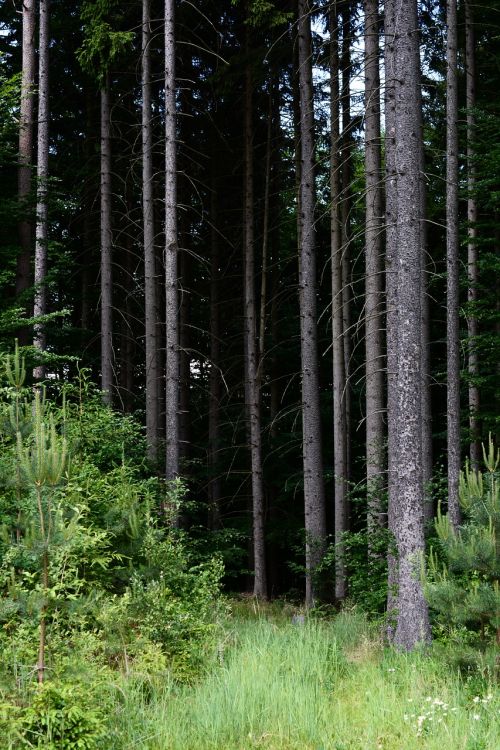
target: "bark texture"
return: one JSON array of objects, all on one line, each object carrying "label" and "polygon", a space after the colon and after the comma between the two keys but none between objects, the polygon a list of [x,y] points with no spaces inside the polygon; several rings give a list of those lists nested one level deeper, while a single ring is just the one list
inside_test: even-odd
[{"label": "bark texture", "polygon": [[[397,466],[396,449],[397,445],[396,428],[397,400],[396,375],[397,371],[397,334],[398,310],[397,265],[396,261],[397,239],[396,162],[395,34],[395,0],[386,0],[384,8],[385,46],[384,59],[385,81],[385,117],[386,133],[385,144],[386,158],[385,162],[386,225],[385,229],[386,243],[386,331],[387,353],[387,427],[388,447],[387,458],[388,476],[388,529],[396,536],[397,508]],[[398,571],[397,558],[389,550],[388,557],[388,597],[387,602],[388,624],[388,636],[391,641],[394,636],[397,611],[397,601]]]},{"label": "bark texture", "polygon": [[421,395],[421,247],[420,152],[422,144],[419,122],[419,88],[417,4],[415,0],[395,0],[393,24],[386,32],[393,37],[394,46],[392,59],[394,76],[394,126],[395,134],[394,151],[395,189],[390,188],[388,197],[396,203],[397,227],[397,242],[393,256],[395,279],[397,286],[397,317],[391,314],[389,344],[397,350],[391,354],[391,363],[396,365],[388,407],[396,413],[389,414],[389,429],[394,431],[389,444],[392,453],[391,468],[395,474],[390,485],[390,503],[394,510],[393,520],[398,556],[398,588],[397,619],[394,642],[399,648],[409,650],[430,638],[427,604],[423,596],[420,573],[424,548],[423,514]]},{"label": "bark texture", "polygon": [[267,595],[264,526],[264,495],[260,409],[259,366],[258,358],[254,254],[254,212],[253,155],[252,98],[252,77],[249,67],[246,72],[245,91],[245,115],[244,128],[245,150],[244,206],[244,322],[245,372],[245,395],[248,439],[250,448],[251,470],[254,583],[254,596],[264,599]]},{"label": "bark texture", "polygon": [[148,458],[153,461],[157,459],[159,426],[158,421],[159,416],[158,325],[159,312],[156,292],[157,284],[156,257],[154,241],[155,234],[154,213],[153,150],[151,59],[150,49],[151,38],[150,0],[143,0],[142,7],[142,181],[143,231],[145,286],[145,346],[146,368],[146,431]]},{"label": "bark texture", "polygon": [[474,308],[478,300],[478,283],[479,279],[477,226],[478,218],[478,208],[475,193],[476,188],[475,149],[474,145],[475,133],[476,76],[474,20],[471,0],[465,0],[466,62],[466,85],[468,196],[467,203],[468,237],[467,250],[468,302],[470,307],[468,319],[468,367],[469,383],[468,387],[470,442],[470,458],[472,470],[479,471],[481,459],[479,414],[480,404],[479,389],[476,380],[479,374],[479,361],[477,349],[477,337],[479,332],[477,315]]},{"label": "bark texture", "polygon": [[29,287],[31,274],[30,266],[32,235],[32,223],[29,217],[29,201],[31,190],[31,170],[33,153],[34,121],[35,47],[35,5],[34,0],[24,0],[22,7],[22,66],[21,89],[19,120],[19,153],[18,176],[18,195],[21,213],[21,218],[18,224],[19,243],[21,249],[17,259],[16,280],[16,296],[22,293]]},{"label": "bark texture", "polygon": [[460,511],[458,495],[458,485],[460,469],[460,380],[459,302],[458,172],[458,86],[457,63],[457,0],[447,0],[447,58],[446,147],[446,226],[447,262],[447,442],[448,464],[448,511],[452,525],[456,529],[460,523]]},{"label": "bark texture", "polygon": [[335,576],[335,599],[342,600],[346,595],[346,574],[342,551],[342,539],[348,525],[347,500],[347,473],[346,399],[346,384],[344,350],[342,279],[342,263],[341,198],[341,170],[339,104],[339,59],[337,2],[331,4],[329,19],[330,29],[330,111],[331,121],[330,144],[330,197],[331,201],[330,220],[332,311],[333,398],[333,437],[335,540],[336,547]]},{"label": "bark texture", "polygon": [[379,56],[379,21],[377,0],[365,0],[365,163],[366,185],[365,249],[365,342],[366,364],[366,471],[368,502],[368,518],[369,532],[384,524],[384,511],[382,503],[382,492],[384,485],[384,392],[383,373],[384,363],[382,325],[382,294],[383,278],[382,255],[382,235],[383,229],[382,214],[380,101]]},{"label": "bark texture", "polygon": [[352,333],[352,285],[351,230],[353,158],[353,150],[354,146],[352,134],[351,105],[351,50],[353,25],[351,14],[353,6],[351,0],[342,0],[338,3],[342,33],[340,54],[341,88],[340,97],[342,126],[341,145],[341,183],[342,187],[340,208],[342,253],[341,258],[342,267],[343,331],[343,340],[345,383],[344,403],[345,419],[346,481],[350,480],[351,464],[351,383]]},{"label": "bark texture", "polygon": [[312,79],[310,9],[308,0],[298,0],[298,47],[300,110],[300,184],[299,197],[301,233],[299,251],[299,295],[300,317],[302,397],[303,457],[306,551],[306,606],[312,606],[317,593],[314,572],[323,555],[326,536],[326,527],[320,416],[316,302],[316,259],[314,217],[315,189],[314,178],[313,100]]},{"label": "bark texture", "polygon": [[[38,125],[37,148],[37,186],[34,277],[35,290],[33,314],[35,318],[45,315],[47,311],[47,294],[46,285],[48,242],[48,188],[49,166],[49,120],[50,116],[49,101],[49,45],[50,41],[49,20],[49,0],[40,0],[39,9],[39,65],[38,88]],[[33,345],[42,352],[46,350],[46,339],[45,326],[37,323],[34,327]],[[44,378],[45,372],[45,366],[39,365],[34,370],[33,374],[36,379]]]},{"label": "bark texture", "polygon": [[165,87],[165,253],[164,257],[165,271],[166,329],[166,461],[166,480],[174,479],[179,473],[179,383],[180,379],[179,366],[179,329],[178,258],[177,215],[176,124],[175,85],[175,47],[174,0],[165,0],[165,19],[164,23],[165,49],[165,69],[164,73]]}]

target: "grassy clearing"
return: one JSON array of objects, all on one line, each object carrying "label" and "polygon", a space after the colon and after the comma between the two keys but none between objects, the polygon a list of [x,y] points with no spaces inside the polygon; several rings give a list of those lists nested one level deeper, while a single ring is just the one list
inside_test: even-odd
[{"label": "grassy clearing", "polygon": [[233,618],[233,625],[219,645],[217,666],[197,685],[180,687],[162,677],[134,676],[117,690],[118,701],[114,721],[112,748],[123,750],[249,750],[256,747],[265,750],[433,750],[498,750],[500,746],[500,691],[482,680],[465,681],[447,667],[438,653],[401,655],[383,649],[373,630],[355,613],[339,615],[334,621],[308,621],[303,626],[291,624],[289,614],[272,609],[267,619],[247,609],[246,615]]}]

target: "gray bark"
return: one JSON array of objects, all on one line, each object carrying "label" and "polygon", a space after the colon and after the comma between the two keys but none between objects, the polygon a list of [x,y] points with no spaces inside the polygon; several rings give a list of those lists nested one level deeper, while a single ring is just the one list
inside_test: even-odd
[{"label": "gray bark", "polygon": [[264,527],[264,486],[263,481],[260,407],[259,368],[257,345],[257,331],[255,289],[254,246],[254,202],[253,169],[252,85],[251,68],[247,68],[245,85],[245,114],[244,129],[245,151],[244,220],[244,334],[245,358],[245,394],[248,434],[250,446],[253,532],[254,592],[255,597],[263,598],[267,596]]},{"label": "gray bark", "polygon": [[151,34],[150,0],[143,0],[142,7],[142,187],[144,263],[145,283],[145,346],[146,368],[146,433],[148,458],[153,461],[157,460],[159,429],[158,417],[159,413],[158,329],[158,316],[156,255],[155,251],[153,156],[152,103],[151,72],[151,56],[150,52]]},{"label": "gray bark", "polygon": [[[34,276],[35,290],[33,314],[35,318],[45,315],[47,311],[47,293],[45,281],[47,272],[48,234],[48,188],[49,166],[49,45],[50,41],[49,22],[49,0],[40,0],[39,9],[39,53],[38,110],[37,163],[37,185]],[[46,349],[46,333],[44,324],[35,324],[34,331],[33,345],[42,352]],[[45,367],[41,365],[34,368],[33,374],[35,379],[43,378],[45,374]]]},{"label": "gray bark", "polygon": [[24,0],[22,8],[22,66],[21,89],[19,120],[19,153],[18,176],[18,195],[22,216],[18,224],[18,230],[20,246],[20,252],[17,259],[16,282],[16,295],[22,294],[29,286],[30,280],[30,266],[32,235],[32,223],[27,215],[29,210],[28,203],[31,191],[31,172],[33,149],[34,125],[34,93],[35,71],[35,5],[34,0]]},{"label": "gray bark", "polygon": [[459,314],[459,248],[458,225],[458,79],[457,68],[457,0],[447,0],[447,66],[446,139],[446,234],[447,256],[447,442],[448,464],[448,511],[452,525],[457,528],[460,523],[460,510],[458,496],[458,485],[460,469],[460,369]]},{"label": "gray bark", "polygon": [[351,112],[351,42],[352,26],[351,11],[352,5],[351,0],[343,0],[339,3],[342,29],[341,58],[340,62],[341,74],[341,105],[342,127],[341,145],[342,153],[341,175],[342,189],[341,212],[342,258],[343,338],[345,380],[346,382],[344,398],[346,444],[346,481],[350,480],[351,464],[351,379],[352,335],[352,316],[351,312],[352,302],[351,216],[352,206],[352,162],[353,146]]},{"label": "gray bark", "polygon": [[468,302],[470,306],[468,321],[468,364],[469,384],[468,388],[470,440],[470,458],[472,470],[479,471],[481,459],[480,428],[478,416],[480,405],[479,390],[476,379],[479,373],[479,362],[477,349],[478,321],[474,307],[477,303],[479,278],[477,232],[478,210],[477,201],[474,193],[476,188],[475,151],[474,143],[475,133],[476,76],[474,23],[472,6],[470,0],[465,1],[466,56],[466,86],[468,193],[467,207],[468,229],[468,257],[467,261],[468,283]]},{"label": "gray bark", "polygon": [[[421,393],[422,415],[422,479],[424,491],[424,523],[428,524],[432,521],[434,514],[433,500],[431,490],[431,482],[433,475],[432,415],[431,390],[430,325],[430,316],[428,286],[427,257],[426,191],[424,155],[424,149],[420,148],[420,186],[421,220],[420,226],[421,238],[421,367],[422,389]],[[422,101],[420,85],[418,89],[419,127],[420,136],[423,142]],[[420,71],[420,53],[417,47],[417,66]]]},{"label": "gray bark", "polygon": [[100,201],[100,232],[101,254],[101,388],[104,402],[111,405],[113,400],[113,332],[112,287],[112,238],[111,149],[111,133],[109,75],[107,73],[105,83],[100,93],[101,107]]},{"label": "gray bark", "polygon": [[[388,449],[387,461],[388,471],[388,527],[395,538],[397,521],[397,459],[396,455],[397,439],[396,431],[397,391],[396,385],[397,359],[398,298],[396,252],[397,248],[396,156],[396,147],[395,48],[394,32],[395,28],[395,0],[386,0],[384,6],[385,46],[384,57],[385,79],[385,129],[386,175],[385,184],[386,206],[386,327],[387,369],[387,427]],[[393,641],[397,611],[398,566],[396,557],[389,549],[388,554],[388,594],[387,603],[388,625],[388,638]]]},{"label": "gray bark", "polygon": [[175,33],[174,14],[175,4],[174,0],[165,0],[165,73],[164,77],[165,83],[165,257],[166,345],[166,477],[169,481],[179,475],[179,382],[180,378],[179,367],[179,330],[178,257],[177,218],[176,118],[175,93]]},{"label": "gray bark", "polygon": [[382,246],[381,142],[380,123],[380,81],[379,77],[378,0],[365,0],[365,158],[366,192],[365,241],[365,283],[366,287],[365,312],[366,390],[366,470],[368,505],[368,525],[369,533],[385,523],[385,518],[382,503],[382,493],[384,486],[384,391],[383,374],[384,364],[382,326],[382,287],[383,283]]},{"label": "gray bark", "polygon": [[316,296],[316,259],[314,217],[315,189],[314,174],[314,132],[311,44],[310,9],[308,0],[298,0],[298,57],[299,69],[301,162],[299,199],[301,233],[299,252],[299,294],[300,316],[302,397],[303,457],[306,548],[306,606],[312,606],[317,594],[314,572],[323,555],[326,534],[325,504],[321,436],[317,335]]},{"label": "gray bark", "polygon": [[420,121],[419,105],[418,30],[416,0],[395,0],[392,25],[386,32],[394,37],[393,65],[398,77],[393,77],[395,100],[395,190],[389,189],[390,198],[396,202],[397,224],[397,242],[394,254],[395,281],[397,285],[398,316],[389,316],[389,326],[396,326],[389,334],[390,346],[396,345],[396,370],[391,389],[389,404],[394,411],[389,418],[389,429],[394,431],[389,443],[392,453],[391,469],[397,472],[390,485],[390,503],[395,509],[394,526],[398,557],[398,608],[394,643],[400,648],[409,650],[430,638],[428,612],[422,589],[420,574],[424,549],[422,461],[421,388],[421,224],[420,170],[422,143],[420,129],[414,125]]},{"label": "gray bark", "polygon": [[340,177],[341,173],[340,152],[338,20],[337,3],[333,2],[330,8],[330,113],[331,117],[330,148],[330,198],[331,202],[330,219],[332,308],[333,402],[333,436],[335,535],[336,554],[335,567],[335,599],[342,600],[346,595],[346,574],[342,551],[343,534],[348,529],[347,498],[347,487],[346,418],[345,409],[346,385],[344,351],[343,307],[342,288],[342,240],[340,207],[341,193]]},{"label": "gray bark", "polygon": [[273,117],[273,101],[272,80],[269,84],[268,101],[269,105],[268,112],[266,147],[264,200],[263,224],[262,257],[260,301],[258,348],[259,358],[259,379],[262,383],[263,374],[266,322],[267,288],[268,282],[269,226],[270,189],[271,173],[271,160]]}]

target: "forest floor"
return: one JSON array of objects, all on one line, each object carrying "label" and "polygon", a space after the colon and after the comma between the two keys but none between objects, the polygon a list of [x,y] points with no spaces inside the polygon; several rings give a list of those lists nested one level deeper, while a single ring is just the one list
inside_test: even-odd
[{"label": "forest floor", "polygon": [[353,610],[325,620],[293,618],[293,609],[264,607],[234,602],[211,669],[193,684],[180,686],[168,680],[149,677],[127,681],[115,716],[117,748],[151,750],[394,750],[500,750],[500,690],[498,684],[491,684],[481,671],[474,670],[464,677],[450,661],[450,647],[433,646],[427,653],[400,654],[383,647],[377,628],[368,624],[363,616]]}]

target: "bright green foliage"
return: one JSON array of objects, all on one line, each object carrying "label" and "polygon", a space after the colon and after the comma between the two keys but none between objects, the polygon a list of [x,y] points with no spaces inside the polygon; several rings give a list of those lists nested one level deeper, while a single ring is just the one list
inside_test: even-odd
[{"label": "bright green foliage", "polygon": [[[26,367],[17,345],[14,355],[4,356],[2,372],[5,385],[0,389],[0,647],[0,729],[9,726],[9,747],[82,748],[107,747],[101,743],[107,717],[91,693],[99,685],[109,686],[114,678],[112,670],[162,672],[162,679],[191,680],[200,673],[214,651],[222,564],[217,559],[199,560],[190,552],[188,536],[171,527],[170,519],[186,491],[180,479],[169,486],[150,472],[144,461],[144,442],[139,425],[105,407],[83,371],[76,383],[52,389],[52,396],[25,388]],[[42,672],[45,686],[35,689],[34,679]],[[74,686],[76,681],[93,685],[87,692]]]},{"label": "bright green foliage", "polygon": [[498,469],[500,454],[495,450],[490,436],[488,451],[483,450],[486,472],[472,472],[468,465],[460,478],[460,502],[466,521],[458,532],[454,531],[447,516],[439,512],[435,524],[439,542],[439,550],[431,552],[429,563],[429,578],[426,584],[426,594],[431,606],[449,622],[477,627],[486,635],[496,632],[498,639],[500,632],[500,488]]},{"label": "bright green foliage", "polygon": [[43,748],[47,750],[92,750],[102,746],[99,741],[105,736],[104,709],[96,703],[84,686],[70,685],[56,685],[48,683],[37,689],[29,706],[18,716],[17,727],[27,746]]},{"label": "bright green foliage", "polygon": [[105,75],[111,63],[115,61],[131,42],[133,38],[133,32],[123,31],[116,31],[112,22],[113,14],[120,5],[114,0],[87,0],[82,5],[81,17],[84,24],[84,41],[77,53],[77,57],[84,71],[96,77],[100,85],[103,84]]}]

